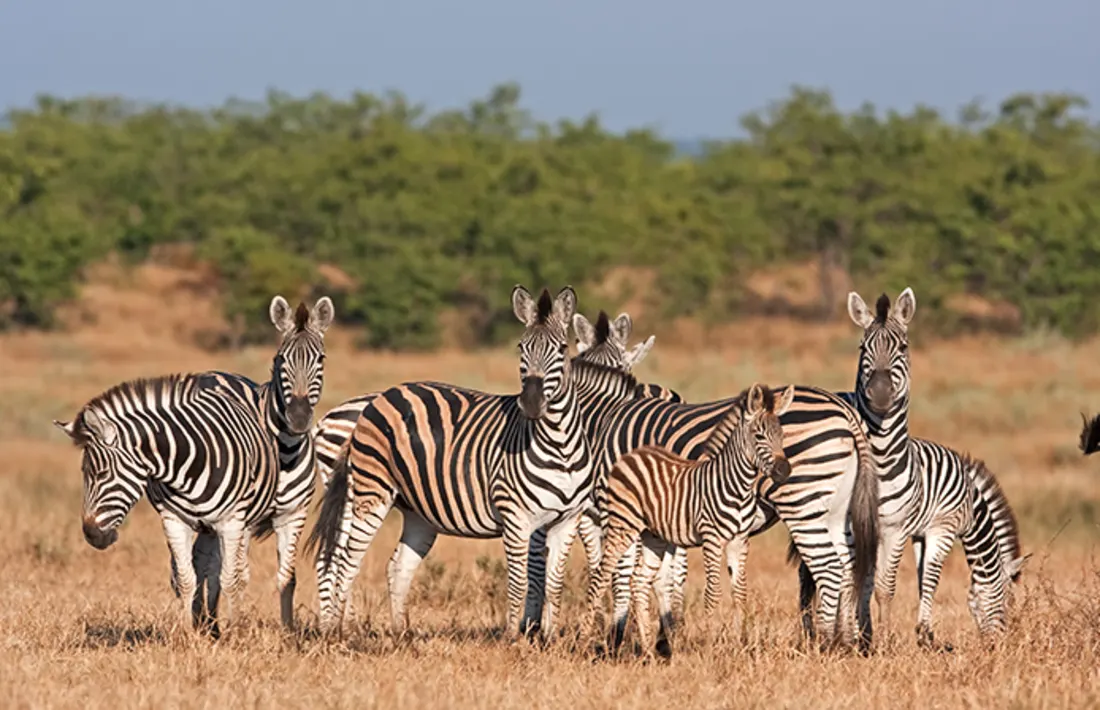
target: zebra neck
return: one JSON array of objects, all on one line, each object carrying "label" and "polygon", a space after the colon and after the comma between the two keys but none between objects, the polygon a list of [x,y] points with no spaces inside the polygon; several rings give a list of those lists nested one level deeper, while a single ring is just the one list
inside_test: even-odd
[{"label": "zebra neck", "polygon": [[285,413],[285,405],[278,395],[274,380],[264,384],[262,398],[264,402],[264,425],[269,434],[278,441],[281,457],[288,452],[298,452],[309,438],[309,432],[301,433],[291,432]]},{"label": "zebra neck", "polygon": [[603,419],[609,408],[618,403],[627,399],[632,395],[622,383],[607,383],[606,387],[601,388],[598,384],[578,387],[576,399],[585,432],[590,437],[594,437]]},{"label": "zebra neck", "polygon": [[566,379],[561,390],[548,401],[545,415],[535,422],[535,427],[549,433],[556,439],[565,440],[584,435],[581,409],[578,403],[577,391],[570,374]]},{"label": "zebra neck", "polygon": [[707,479],[720,481],[726,492],[738,492],[749,489],[754,473],[752,463],[743,455],[750,445],[747,426],[737,426],[732,431],[717,455],[705,460],[698,468],[703,484]]},{"label": "zebra neck", "polygon": [[885,416],[873,412],[860,386],[856,387],[855,397],[857,408],[868,430],[868,442],[879,471],[880,479],[881,497],[888,497],[894,490],[911,488],[918,479],[914,474],[913,457],[908,425],[909,398],[907,394],[898,400]]}]

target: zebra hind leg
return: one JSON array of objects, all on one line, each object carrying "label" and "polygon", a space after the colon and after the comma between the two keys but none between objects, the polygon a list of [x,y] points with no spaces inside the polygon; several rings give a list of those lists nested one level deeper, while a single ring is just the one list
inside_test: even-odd
[{"label": "zebra hind leg", "polygon": [[934,640],[932,626],[932,616],[934,596],[942,570],[943,565],[955,541],[955,534],[946,530],[935,530],[925,534],[921,546],[914,538],[914,551],[917,556],[918,579],[920,602],[916,629],[918,644],[923,647],[935,650],[950,651],[954,648],[950,644],[938,643]]},{"label": "zebra hind leg", "polygon": [[638,632],[638,637],[643,657],[648,659],[652,657],[656,651],[666,658],[671,657],[671,648],[667,642],[657,649],[651,642],[651,626],[649,616],[649,605],[651,589],[665,553],[666,543],[648,534],[642,534],[640,542],[640,555],[630,582],[631,604]]},{"label": "zebra hind leg", "polygon": [[222,562],[220,543],[216,534],[205,531],[196,536],[192,549],[192,562],[196,575],[197,584],[192,610],[194,623],[199,627],[208,630],[216,639],[220,633],[217,623],[217,608],[220,596],[220,581]]},{"label": "zebra hind leg", "polygon": [[194,603],[198,585],[193,563],[188,563],[192,556],[192,530],[186,523],[169,513],[163,513],[162,523],[171,555],[175,590],[180,602],[180,628],[187,629],[194,628],[195,622],[193,615]]},{"label": "zebra hind leg", "polygon": [[[294,612],[294,597],[296,589],[296,559],[299,540],[306,521],[307,509],[303,508],[286,517],[273,522],[274,531],[276,536],[278,566],[276,581],[280,599],[280,609],[281,623],[286,630],[293,630],[295,625]],[[245,555],[244,566],[245,573],[243,583],[247,585],[247,555]]]},{"label": "zebra hind leg", "polygon": [[403,527],[399,542],[387,566],[387,575],[393,630],[396,635],[402,635],[408,628],[408,618],[406,606],[407,595],[416,571],[433,546],[438,532],[418,514],[410,510],[403,510]]}]

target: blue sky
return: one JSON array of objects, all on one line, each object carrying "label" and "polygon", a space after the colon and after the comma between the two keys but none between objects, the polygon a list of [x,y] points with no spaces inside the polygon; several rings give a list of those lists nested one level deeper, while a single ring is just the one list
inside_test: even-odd
[{"label": "blue sky", "polygon": [[905,111],[920,101],[951,113],[975,96],[992,103],[1017,90],[1078,92],[1090,99],[1092,117],[1100,116],[1100,4],[1097,0],[909,0],[788,0],[750,3],[715,0],[556,0],[552,2],[529,0],[219,0],[0,0],[0,108],[29,105],[38,92],[69,96],[96,93],[209,107],[231,96],[258,100],[270,86],[301,95],[318,89],[342,96],[355,89],[378,92],[394,88],[433,109],[463,106],[501,81],[517,80],[523,87],[523,104],[539,118],[580,117],[594,109],[612,130],[648,125],[673,138],[720,137],[738,133],[737,117],[785,95],[793,82],[831,89],[841,107],[854,108],[864,100]]}]

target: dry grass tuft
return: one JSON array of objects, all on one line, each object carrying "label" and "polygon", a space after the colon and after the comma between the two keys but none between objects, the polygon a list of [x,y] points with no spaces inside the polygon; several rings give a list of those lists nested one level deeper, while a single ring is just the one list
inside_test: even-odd
[{"label": "dry grass tuft", "polygon": [[[202,324],[216,324],[216,306],[163,265],[88,294],[69,334],[25,334],[0,340],[0,453],[1,568],[0,693],[7,707],[228,706],[351,707],[640,707],[671,702],[684,707],[1082,707],[1100,705],[1100,571],[1095,552],[1100,511],[1097,462],[1075,453],[1080,411],[1100,408],[1100,375],[1094,375],[1100,342],[1074,346],[1052,338],[1006,341],[972,338],[914,348],[914,432],[986,458],[1020,518],[1024,551],[1036,553],[1024,574],[1010,636],[990,649],[979,639],[965,606],[966,568],[960,552],[950,557],[937,598],[936,635],[955,644],[953,654],[920,652],[913,639],[916,605],[912,562],[903,562],[893,635],[870,659],[804,652],[796,645],[796,573],[784,564],[785,534],[776,529],[754,541],[749,558],[750,610],[745,639],[734,639],[724,617],[702,619],[700,559],[693,551],[686,624],[671,662],[598,661],[561,643],[544,650],[498,640],[504,609],[504,567],[500,542],[442,539],[418,573],[410,603],[413,631],[401,640],[389,636],[384,570],[399,531],[399,519],[386,522],[353,592],[359,627],[340,643],[321,642],[308,632],[316,607],[313,571],[301,564],[298,612],[308,631],[288,636],[278,629],[273,542],[254,544],[252,577],[239,627],[216,644],[176,630],[167,551],[156,515],[140,503],[109,552],[95,552],[81,539],[79,456],[48,421],[71,416],[84,400],[124,378],[217,367],[265,379],[271,351],[259,347],[217,356],[188,345],[187,338]],[[851,325],[804,326],[763,318],[741,323],[719,347],[687,350],[664,333],[638,375],[676,387],[692,401],[727,395],[756,379],[846,388],[854,375],[858,334]],[[440,379],[500,392],[516,389],[516,361],[508,351],[399,355],[352,352],[351,335],[336,329],[330,343],[324,407],[363,391],[410,379]],[[564,619],[580,619],[584,574],[578,549],[571,564]]]}]

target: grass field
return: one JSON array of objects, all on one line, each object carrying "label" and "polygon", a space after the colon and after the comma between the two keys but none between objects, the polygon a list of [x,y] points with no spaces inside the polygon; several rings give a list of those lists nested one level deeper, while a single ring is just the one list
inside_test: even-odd
[{"label": "grass field", "polygon": [[[983,645],[965,607],[967,570],[960,550],[952,553],[937,598],[936,635],[955,644],[954,654],[919,651],[912,634],[916,610],[915,577],[909,556],[903,564],[891,638],[881,653],[865,658],[803,652],[796,647],[796,572],[784,564],[786,535],[778,528],[754,540],[749,558],[750,624],[746,641],[734,640],[722,619],[703,620],[701,559],[692,551],[685,632],[669,664],[594,662],[558,647],[542,650],[495,640],[504,615],[503,555],[500,543],[441,539],[418,574],[409,608],[415,632],[400,641],[389,637],[384,570],[399,528],[396,512],[368,555],[354,591],[358,630],[340,644],[284,635],[278,628],[273,541],[252,546],[252,576],[239,629],[220,643],[194,639],[173,628],[175,601],[169,587],[168,551],[157,519],[147,502],[139,504],[109,551],[96,552],[81,538],[79,454],[49,422],[71,417],[90,396],[125,378],[215,367],[266,379],[271,349],[209,354],[190,345],[217,310],[183,279],[161,279],[152,291],[148,282],[89,286],[65,333],[11,335],[0,340],[0,570],[0,694],[4,707],[470,707],[700,707],[1083,707],[1100,705],[1100,568],[1096,556],[1100,510],[1099,461],[1085,459],[1075,450],[1080,410],[1100,408],[1100,341],[1074,346],[1050,337],[1005,341],[976,338],[914,346],[913,432],[984,457],[998,475],[1020,520],[1024,551],[1034,553],[1018,591],[1010,635],[994,649]],[[691,401],[730,395],[756,379],[843,388],[851,386],[859,332],[849,323],[810,327],[754,319],[707,346],[662,336],[638,375],[675,387]],[[323,409],[351,395],[407,379],[436,378],[499,392],[517,389],[516,359],[508,350],[416,356],[356,353],[338,327],[330,338]],[[584,576],[579,548],[572,559],[564,619],[580,618]],[[317,606],[311,564],[300,567],[298,618],[311,623]]]}]

